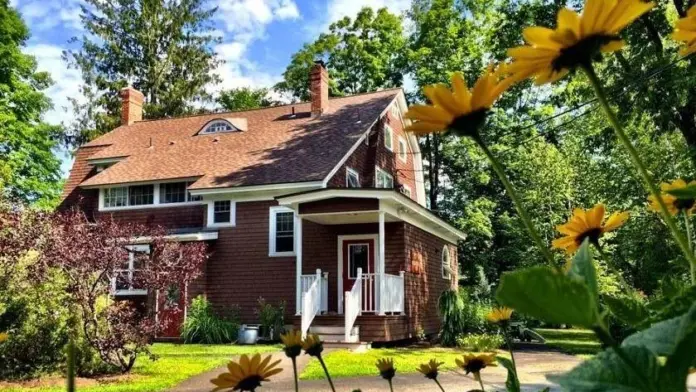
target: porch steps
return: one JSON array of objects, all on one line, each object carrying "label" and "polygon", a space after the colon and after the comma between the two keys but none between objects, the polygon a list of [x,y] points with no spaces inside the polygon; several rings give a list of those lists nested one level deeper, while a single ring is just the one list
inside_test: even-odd
[{"label": "porch steps", "polygon": [[359,327],[355,325],[352,329],[348,341],[345,341],[345,326],[336,326],[316,325],[314,326],[310,326],[309,332],[312,334],[317,334],[322,341],[326,343],[360,343],[359,334]]}]

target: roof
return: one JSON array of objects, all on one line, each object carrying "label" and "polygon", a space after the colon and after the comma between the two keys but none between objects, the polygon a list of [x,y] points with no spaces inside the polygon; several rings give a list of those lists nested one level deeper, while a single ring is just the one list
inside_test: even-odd
[{"label": "roof", "polygon": [[[377,92],[330,99],[329,110],[318,117],[310,116],[310,103],[304,103],[228,113],[219,113],[178,118],[137,122],[128,126],[122,126],[92,141],[84,146],[105,146],[87,160],[126,158],[83,182],[80,186],[95,186],[189,178],[199,178],[189,189],[203,189],[324,180],[357,141],[379,117],[400,93],[402,89],[390,89]],[[196,135],[209,121],[226,118],[247,119],[248,130],[236,132]],[[294,106],[296,115],[290,115]]]}]

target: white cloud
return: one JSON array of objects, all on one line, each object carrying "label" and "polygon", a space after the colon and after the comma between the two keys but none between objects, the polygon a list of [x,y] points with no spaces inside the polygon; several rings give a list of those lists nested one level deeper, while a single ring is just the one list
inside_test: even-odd
[{"label": "white cloud", "polygon": [[80,6],[80,0],[53,0],[49,1],[43,0],[13,0],[14,6],[17,7],[26,23],[30,26],[32,30],[46,31],[58,26],[62,29],[69,29],[77,31],[82,30],[80,15],[81,11]]}]

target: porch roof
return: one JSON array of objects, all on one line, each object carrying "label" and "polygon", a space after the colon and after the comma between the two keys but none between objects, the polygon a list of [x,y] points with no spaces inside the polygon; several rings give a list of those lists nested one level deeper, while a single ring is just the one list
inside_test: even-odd
[{"label": "porch roof", "polygon": [[[397,191],[392,189],[356,188],[326,188],[282,196],[275,198],[280,205],[289,207],[297,211],[302,218],[324,224],[344,224],[376,222],[380,212],[386,213],[386,221],[404,221],[449,241],[453,243],[466,238],[466,234],[453,226],[413,200]],[[321,208],[304,208],[311,204]],[[336,208],[323,208],[332,206]]]}]

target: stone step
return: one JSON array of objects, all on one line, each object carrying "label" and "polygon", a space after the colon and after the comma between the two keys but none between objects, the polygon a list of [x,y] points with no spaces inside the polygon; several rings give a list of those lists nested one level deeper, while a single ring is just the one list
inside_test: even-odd
[{"label": "stone step", "polygon": [[[323,334],[328,334],[330,335],[335,334],[339,334],[343,335],[345,330],[345,326],[339,326],[317,325],[311,325],[309,329],[310,333]],[[354,326],[351,331],[351,335],[359,335],[359,326]]]}]

